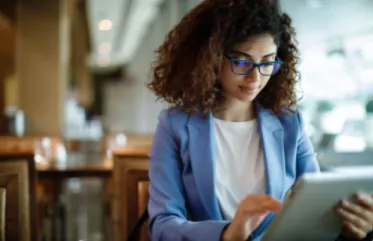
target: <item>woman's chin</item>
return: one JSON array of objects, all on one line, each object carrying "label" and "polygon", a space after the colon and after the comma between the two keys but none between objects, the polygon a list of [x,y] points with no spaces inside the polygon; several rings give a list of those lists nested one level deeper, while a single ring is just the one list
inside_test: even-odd
[{"label": "woman's chin", "polygon": [[258,94],[254,93],[252,94],[246,94],[242,95],[242,94],[236,97],[239,100],[243,102],[250,102],[254,100],[257,95]]},{"label": "woman's chin", "polygon": [[236,93],[228,94],[226,96],[228,100],[236,100],[238,101],[247,103],[248,102],[252,102],[256,97],[258,93],[256,92],[250,93],[234,92]]}]

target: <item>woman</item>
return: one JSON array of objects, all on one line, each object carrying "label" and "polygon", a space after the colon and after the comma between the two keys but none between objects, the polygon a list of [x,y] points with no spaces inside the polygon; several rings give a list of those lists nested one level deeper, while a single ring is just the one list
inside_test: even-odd
[{"label": "woman", "polygon": [[[154,71],[154,77],[149,86],[157,96],[167,101],[173,107],[160,113],[150,158],[150,190],[149,212],[150,218],[149,229],[153,241],[174,241],[189,240],[193,241],[244,240],[248,239],[259,240],[290,189],[298,177],[306,172],[318,172],[319,168],[312,146],[304,131],[301,115],[296,109],[297,102],[295,88],[298,78],[296,67],[298,60],[298,51],[294,41],[294,33],[289,16],[280,13],[270,0],[205,0],[187,14],[168,35],[157,51],[158,55]],[[342,239],[362,240],[373,228],[373,199],[371,195],[365,195],[355,204],[343,202],[336,204],[336,210],[343,220]]]}]

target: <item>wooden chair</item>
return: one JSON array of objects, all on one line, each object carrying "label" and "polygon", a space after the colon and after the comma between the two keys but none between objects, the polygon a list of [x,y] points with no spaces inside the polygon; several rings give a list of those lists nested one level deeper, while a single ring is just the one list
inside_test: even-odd
[{"label": "wooden chair", "polygon": [[20,192],[19,177],[18,173],[14,173],[4,174],[0,174],[0,187],[2,191],[2,202],[1,219],[2,219],[0,236],[1,240],[21,240],[21,233],[25,232],[27,236],[30,230],[25,230],[26,225],[22,224],[19,207],[20,198],[19,194]]},{"label": "wooden chair", "polygon": [[[1,203],[0,208],[1,212],[0,223],[0,230],[4,227],[3,231],[0,236],[0,239],[19,241],[37,241],[37,214],[36,195],[35,191],[36,185],[36,172],[33,152],[0,152],[0,193]],[[5,222],[1,223],[1,217]]]},{"label": "wooden chair", "polygon": [[[148,189],[149,183],[148,173],[149,165],[149,157],[148,159],[149,148],[129,148],[121,150],[113,150],[113,157],[114,164],[113,173],[113,193],[114,193],[112,213],[113,221],[113,241],[125,241],[131,231],[135,229],[138,220],[146,219],[144,210],[146,209],[149,197]],[[147,222],[140,227],[139,228],[139,232],[133,234],[131,241],[150,241],[147,228]]]},{"label": "wooden chair", "polygon": [[[0,188],[0,241],[5,241],[5,215],[6,195],[6,189],[1,187]],[[1,174],[0,177],[1,180],[3,178]]]}]

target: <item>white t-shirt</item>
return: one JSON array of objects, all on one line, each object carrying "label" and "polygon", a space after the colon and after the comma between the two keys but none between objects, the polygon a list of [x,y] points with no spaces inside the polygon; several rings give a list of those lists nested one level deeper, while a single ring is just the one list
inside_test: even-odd
[{"label": "white t-shirt", "polygon": [[233,219],[240,201],[248,194],[266,194],[267,183],[265,168],[262,148],[260,144],[260,139],[258,129],[257,120],[245,122],[234,122],[226,121],[214,118],[214,127],[216,146],[216,165],[215,188],[216,194],[222,211],[225,218],[229,220]]}]

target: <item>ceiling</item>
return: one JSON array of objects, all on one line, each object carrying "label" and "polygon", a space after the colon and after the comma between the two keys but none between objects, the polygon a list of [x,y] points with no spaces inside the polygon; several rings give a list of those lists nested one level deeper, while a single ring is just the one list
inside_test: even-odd
[{"label": "ceiling", "polygon": [[[122,65],[130,61],[137,49],[148,29],[149,25],[158,13],[159,6],[164,0],[88,0],[87,5],[88,25],[89,25],[93,50],[89,58],[89,64],[93,66]],[[326,39],[331,39],[339,36],[366,30],[373,29],[373,20],[372,16],[373,8],[373,0],[279,0],[281,6],[284,11],[289,13],[293,20],[298,34],[298,38],[300,45],[304,47],[311,46]],[[9,26],[15,1],[7,1],[0,2],[0,29],[2,36],[5,36],[4,42],[6,46],[0,46],[3,50],[13,44],[9,40],[13,34],[3,31],[10,31]],[[100,21],[107,20],[111,22],[111,29],[104,31],[99,29]]]},{"label": "ceiling", "polygon": [[293,20],[293,23],[297,33],[297,37],[302,60],[300,66],[300,70],[302,74],[302,88],[306,97],[310,98],[325,99],[335,99],[352,98],[357,97],[363,99],[370,93],[373,94],[373,79],[372,75],[373,71],[373,0],[280,0],[280,5],[284,11],[289,13]]},{"label": "ceiling", "polygon": [[373,11],[373,0],[279,0],[281,8],[291,16],[298,35],[298,39],[301,46],[305,47],[314,45],[327,39],[331,39],[351,34],[369,30],[373,31],[373,19],[372,15]]},{"label": "ceiling", "polygon": [[102,67],[123,65],[129,62],[135,53],[148,29],[150,24],[157,15],[159,6],[164,0],[104,0],[89,0],[87,4],[88,23],[90,31],[92,43],[92,52],[89,58],[89,65],[93,67]]},{"label": "ceiling", "polygon": [[[159,5],[166,0],[108,0],[104,1],[100,0],[89,0],[87,4],[88,23],[90,30],[92,45],[92,52],[88,60],[90,66],[96,67],[119,66],[130,62],[148,30],[150,24],[154,19],[158,13]],[[337,39],[339,36],[373,29],[373,21],[372,16],[373,4],[373,0],[279,0],[281,8],[292,17],[298,36],[299,43],[302,48],[307,48],[328,39]],[[102,28],[110,30],[100,30],[100,22]]]}]

